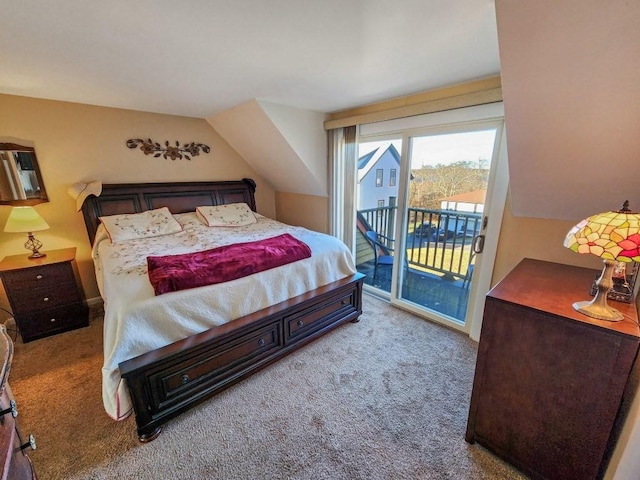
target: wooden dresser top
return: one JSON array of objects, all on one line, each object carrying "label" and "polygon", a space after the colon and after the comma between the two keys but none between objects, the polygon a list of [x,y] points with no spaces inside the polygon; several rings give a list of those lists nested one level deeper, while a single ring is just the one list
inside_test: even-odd
[{"label": "wooden dresser top", "polygon": [[627,303],[608,300],[609,305],[619,311],[625,316],[624,320],[617,322],[612,322],[594,319],[578,312],[572,306],[574,302],[591,300],[590,290],[595,277],[600,271],[591,269],[525,258],[502,280],[488,293],[488,297],[534,309],[599,327],[608,329],[614,332],[640,337],[640,328],[637,324],[638,320],[638,315],[635,303]]}]

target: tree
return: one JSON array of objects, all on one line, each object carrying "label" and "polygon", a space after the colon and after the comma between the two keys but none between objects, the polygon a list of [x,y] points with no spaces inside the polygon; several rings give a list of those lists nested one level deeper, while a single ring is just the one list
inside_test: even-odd
[{"label": "tree", "polygon": [[459,194],[487,188],[488,172],[489,161],[479,158],[478,162],[466,161],[460,161],[448,165],[440,164],[433,166],[426,166],[412,171],[413,179],[410,184],[409,203],[412,207],[439,210],[441,199]]}]

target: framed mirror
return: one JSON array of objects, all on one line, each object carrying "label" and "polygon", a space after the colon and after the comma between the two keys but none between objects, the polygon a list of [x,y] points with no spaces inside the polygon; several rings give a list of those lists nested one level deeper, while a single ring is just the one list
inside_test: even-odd
[{"label": "framed mirror", "polygon": [[49,201],[48,199],[34,148],[11,143],[0,143],[0,205],[33,205]]}]

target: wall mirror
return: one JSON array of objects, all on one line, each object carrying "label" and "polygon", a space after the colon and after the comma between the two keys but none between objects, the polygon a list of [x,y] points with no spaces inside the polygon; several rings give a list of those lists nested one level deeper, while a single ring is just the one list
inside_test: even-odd
[{"label": "wall mirror", "polygon": [[34,148],[11,143],[0,143],[0,204],[9,205],[33,205],[49,201],[48,199]]}]

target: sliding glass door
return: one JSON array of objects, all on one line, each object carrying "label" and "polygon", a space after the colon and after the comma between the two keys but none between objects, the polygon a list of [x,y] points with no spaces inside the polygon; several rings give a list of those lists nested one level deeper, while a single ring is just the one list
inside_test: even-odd
[{"label": "sliding glass door", "polygon": [[482,315],[476,304],[482,303],[489,286],[506,192],[506,152],[504,146],[502,107],[464,109],[467,115],[456,112],[426,115],[421,126],[415,117],[408,122],[387,121],[388,132],[382,124],[360,127],[355,195],[356,215],[355,227],[356,263],[359,271],[366,274],[365,288],[397,305],[458,329],[470,331],[471,318]]},{"label": "sliding glass door", "polygon": [[484,209],[497,129],[495,125],[475,125],[464,129],[449,127],[443,131],[427,132],[409,136],[407,154],[408,178],[406,184],[406,205],[402,213],[406,219],[405,246],[399,253],[405,256],[397,294],[397,298],[461,325],[465,324],[475,264],[475,257],[479,252],[484,219]]}]

